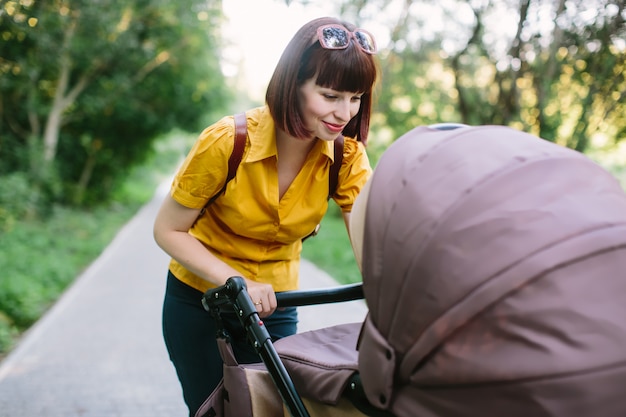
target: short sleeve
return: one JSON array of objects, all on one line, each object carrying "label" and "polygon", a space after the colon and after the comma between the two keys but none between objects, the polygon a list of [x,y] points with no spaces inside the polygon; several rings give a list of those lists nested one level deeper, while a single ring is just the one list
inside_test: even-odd
[{"label": "short sleeve", "polygon": [[344,138],[344,147],[342,165],[340,169],[337,189],[333,199],[343,212],[351,212],[353,203],[372,173],[372,169],[363,144],[351,138]]},{"label": "short sleeve", "polygon": [[171,188],[171,197],[185,207],[198,209],[204,207],[210,198],[220,191],[226,180],[228,169],[228,161],[234,147],[234,120],[232,116],[223,118],[214,124],[206,128],[199,136],[175,176]]}]

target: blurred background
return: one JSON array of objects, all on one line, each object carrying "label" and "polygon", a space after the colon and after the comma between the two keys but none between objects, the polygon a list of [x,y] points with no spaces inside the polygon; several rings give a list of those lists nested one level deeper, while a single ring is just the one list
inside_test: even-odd
[{"label": "blurred background", "polygon": [[[323,15],[336,15],[372,32],[378,41],[382,77],[376,91],[375,108],[368,151],[373,165],[391,142],[415,126],[443,122],[506,125],[583,152],[614,173],[626,185],[626,63],[625,0],[342,0],[328,1],[244,0],[0,0],[0,271],[0,356],[9,350],[20,334],[37,320],[73,280],[98,255],[124,223],[151,198],[157,185],[168,180],[200,131],[220,117],[263,104],[265,88],[283,48],[304,22]],[[303,254],[343,283],[360,280],[343,225],[334,208],[324,221],[321,235],[307,242]]]}]

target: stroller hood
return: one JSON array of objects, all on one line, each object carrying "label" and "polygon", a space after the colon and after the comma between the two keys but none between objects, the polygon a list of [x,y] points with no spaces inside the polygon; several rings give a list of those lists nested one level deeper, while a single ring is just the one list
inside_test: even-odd
[{"label": "stroller hood", "polygon": [[370,312],[362,329],[359,350],[359,369],[369,402],[402,416],[626,416],[626,194],[614,177],[580,153],[507,127],[485,126],[442,131],[421,127],[406,133],[386,150],[374,171],[366,207],[362,262],[364,293]]}]

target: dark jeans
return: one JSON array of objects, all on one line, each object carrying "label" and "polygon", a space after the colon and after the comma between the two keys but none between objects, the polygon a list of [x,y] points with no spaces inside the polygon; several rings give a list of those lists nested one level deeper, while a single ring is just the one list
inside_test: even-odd
[{"label": "dark jeans", "polygon": [[[223,363],[217,347],[216,336],[217,330],[215,320],[203,307],[201,303],[202,293],[180,281],[169,271],[163,309],[163,332],[166,345],[170,358],[174,365],[182,387],[184,399],[190,411],[190,416],[194,416],[195,412],[208,397],[221,380],[223,373]],[[225,327],[230,335],[233,349],[239,363],[252,363],[262,361],[247,339],[244,331],[237,318],[234,314],[222,314]],[[294,307],[278,310],[269,317],[262,319],[273,340],[296,333],[297,323],[297,311]]]}]

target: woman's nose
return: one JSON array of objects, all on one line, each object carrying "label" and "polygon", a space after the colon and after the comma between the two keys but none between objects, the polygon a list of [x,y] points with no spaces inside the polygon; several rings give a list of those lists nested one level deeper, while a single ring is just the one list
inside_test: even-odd
[{"label": "woman's nose", "polygon": [[335,109],[335,115],[340,121],[345,122],[349,121],[351,118],[351,104],[349,100],[339,100]]}]

